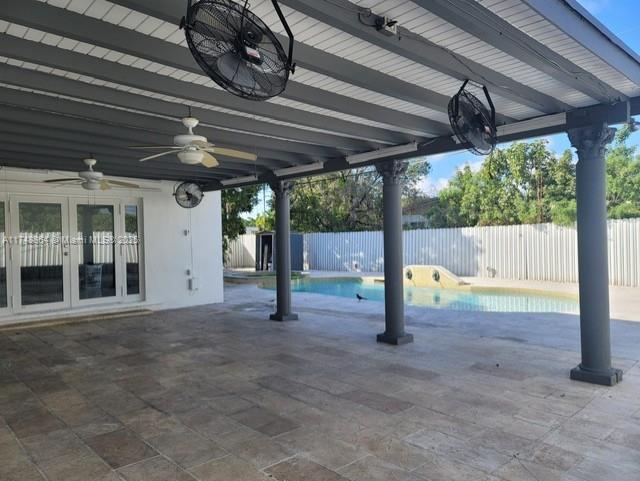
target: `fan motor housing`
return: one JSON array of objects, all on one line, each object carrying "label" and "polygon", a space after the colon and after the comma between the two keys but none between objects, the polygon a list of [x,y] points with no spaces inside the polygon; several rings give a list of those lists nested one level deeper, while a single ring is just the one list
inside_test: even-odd
[{"label": "fan motor housing", "polygon": [[182,134],[174,137],[174,141],[175,145],[182,147],[187,146],[196,142],[207,143],[207,137],[191,134]]},{"label": "fan motor housing", "polygon": [[103,178],[103,174],[102,172],[90,171],[86,171],[82,172],[79,172],[78,176],[88,182],[98,182]]}]

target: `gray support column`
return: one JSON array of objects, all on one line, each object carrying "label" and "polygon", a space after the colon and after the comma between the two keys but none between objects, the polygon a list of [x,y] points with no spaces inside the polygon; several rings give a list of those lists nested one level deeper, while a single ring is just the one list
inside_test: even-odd
[{"label": "gray support column", "polygon": [[407,167],[406,162],[393,161],[379,164],[375,167],[383,177],[383,218],[384,238],[385,310],[385,332],[377,335],[377,342],[399,345],[413,342],[413,335],[405,333],[403,274],[403,239],[402,216],[402,179]]},{"label": "gray support column", "polygon": [[603,123],[587,127],[571,129],[568,133],[572,146],[577,149],[578,159],[576,176],[577,202],[577,222],[581,342],[582,363],[571,371],[571,379],[603,385],[613,386],[622,380],[622,371],[611,366],[611,356],[607,232],[606,179],[605,151],[607,144],[612,141],[615,131]]},{"label": "gray support column", "polygon": [[276,276],[277,280],[277,307],[276,312],[269,317],[274,321],[291,321],[298,320],[298,315],[291,312],[291,261],[290,228],[290,191],[293,185],[289,182],[281,181],[276,181],[270,185],[275,196],[276,231],[275,236],[276,240],[275,253]]}]

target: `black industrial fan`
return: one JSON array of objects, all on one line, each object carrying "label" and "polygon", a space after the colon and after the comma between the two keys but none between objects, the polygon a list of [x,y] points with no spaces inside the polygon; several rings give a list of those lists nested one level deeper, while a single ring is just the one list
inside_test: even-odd
[{"label": "black industrial fan", "polygon": [[290,73],[294,73],[293,55],[294,37],[276,0],[271,1],[289,37],[288,55],[275,35],[260,18],[255,15],[247,8],[248,0],[241,5],[231,0],[200,0],[195,3],[189,0],[187,14],[183,19],[181,25],[185,32],[188,45],[196,61],[207,75],[219,85],[228,91],[240,97],[253,100],[264,100],[281,94],[285,89]]},{"label": "black industrial fan", "polygon": [[451,126],[460,143],[467,145],[471,152],[481,155],[490,155],[497,144],[497,131],[495,119],[495,108],[487,88],[482,86],[490,109],[489,111],[478,98],[465,89],[469,80],[466,80],[456,95],[451,98],[448,105],[448,113]]}]

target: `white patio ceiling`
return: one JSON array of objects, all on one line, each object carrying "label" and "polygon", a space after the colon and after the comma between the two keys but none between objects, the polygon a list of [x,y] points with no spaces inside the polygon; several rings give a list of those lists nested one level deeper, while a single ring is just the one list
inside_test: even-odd
[{"label": "white patio ceiling", "polygon": [[[196,180],[217,187],[219,180],[256,174],[261,181],[272,179],[274,170],[296,165],[324,162],[326,171],[346,168],[345,155],[416,141],[421,155],[460,148],[452,141],[446,113],[447,101],[468,77],[477,87],[486,83],[496,104],[502,139],[524,138],[534,134],[565,130],[569,118],[622,120],[626,114],[640,111],[640,59],[572,0],[279,0],[297,40],[295,57],[298,67],[282,97],[259,103],[233,97],[205,76],[193,60],[178,24],[186,9],[187,0],[1,0],[0,17],[0,164],[74,171],[80,168],[78,160],[92,152],[99,158],[104,173],[136,177]],[[182,165],[172,156],[140,165],[136,152],[126,148],[133,144],[167,144],[182,128],[179,119],[187,114],[189,105],[202,124],[197,131],[215,143],[257,152],[259,159],[255,164],[222,158],[220,168],[210,169]],[[400,38],[385,36],[366,24],[370,12],[395,18],[400,24]],[[252,0],[250,8],[279,34],[284,34],[270,0]]]}]

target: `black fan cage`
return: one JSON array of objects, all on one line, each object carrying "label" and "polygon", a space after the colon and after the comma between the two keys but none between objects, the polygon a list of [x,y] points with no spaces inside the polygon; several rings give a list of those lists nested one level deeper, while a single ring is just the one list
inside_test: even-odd
[{"label": "black fan cage", "polygon": [[[189,8],[184,26],[187,43],[195,59],[205,73],[221,87],[240,97],[253,100],[264,100],[281,94],[285,89],[291,69],[290,61],[281,44],[274,34],[264,22],[247,8],[231,0],[200,0]],[[247,60],[247,48],[258,53],[258,59]]]},{"label": "black fan cage", "polygon": [[455,134],[459,141],[467,146],[468,150],[478,155],[488,155],[492,153],[497,143],[497,132],[496,127],[488,110],[478,98],[466,90],[463,89],[450,99],[448,106],[448,113],[450,124]]}]

